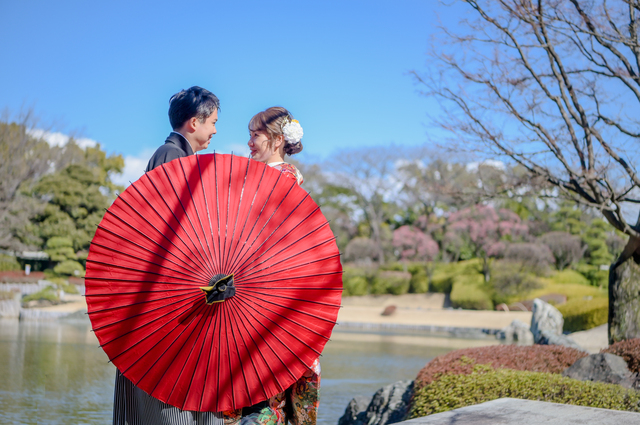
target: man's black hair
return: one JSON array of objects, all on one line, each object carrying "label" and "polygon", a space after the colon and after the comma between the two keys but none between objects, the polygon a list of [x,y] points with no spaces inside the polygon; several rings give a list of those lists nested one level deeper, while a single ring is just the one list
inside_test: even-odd
[{"label": "man's black hair", "polygon": [[214,94],[207,90],[197,86],[194,86],[188,89],[183,90],[171,97],[170,102],[169,112],[168,112],[171,125],[174,130],[179,129],[185,122],[194,117],[198,118],[199,121],[204,122],[216,110],[220,108],[219,100]]}]

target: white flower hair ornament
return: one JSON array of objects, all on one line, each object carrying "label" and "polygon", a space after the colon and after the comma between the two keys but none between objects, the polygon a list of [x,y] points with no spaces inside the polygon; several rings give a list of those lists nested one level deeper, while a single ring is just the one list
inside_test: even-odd
[{"label": "white flower hair ornament", "polygon": [[289,144],[293,145],[297,145],[301,140],[303,136],[303,130],[297,119],[288,119],[284,124],[282,128],[283,133],[285,141]]}]

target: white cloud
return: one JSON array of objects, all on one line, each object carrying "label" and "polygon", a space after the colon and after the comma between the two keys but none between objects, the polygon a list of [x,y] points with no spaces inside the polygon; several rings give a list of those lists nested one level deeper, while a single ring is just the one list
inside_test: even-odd
[{"label": "white cloud", "polygon": [[[57,146],[61,147],[67,144],[70,138],[69,136],[59,132],[51,132],[40,129],[31,129],[27,131],[29,135],[35,138],[39,138],[44,140],[48,142],[51,146]],[[78,139],[74,139],[78,146],[84,149],[88,147],[94,147],[97,145],[97,141],[87,138],[80,138]]]},{"label": "white cloud", "polygon": [[113,181],[114,183],[122,185],[126,187],[132,182],[138,180],[144,173],[149,160],[156,149],[146,149],[134,156],[132,155],[124,156],[125,165],[122,174],[114,176]]}]

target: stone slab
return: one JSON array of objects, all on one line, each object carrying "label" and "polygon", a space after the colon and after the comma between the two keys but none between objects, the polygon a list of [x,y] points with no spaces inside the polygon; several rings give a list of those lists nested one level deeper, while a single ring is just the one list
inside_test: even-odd
[{"label": "stone slab", "polygon": [[640,425],[640,413],[628,412],[535,401],[504,398],[476,405],[402,422],[407,425],[530,425],[579,425],[587,424],[610,425]]}]

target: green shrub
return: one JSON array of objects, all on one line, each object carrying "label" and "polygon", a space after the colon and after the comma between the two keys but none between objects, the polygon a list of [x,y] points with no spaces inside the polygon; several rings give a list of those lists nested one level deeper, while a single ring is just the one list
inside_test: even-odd
[{"label": "green shrub", "polygon": [[369,285],[366,278],[363,276],[351,276],[347,278],[343,278],[343,296],[359,296],[367,294]]},{"label": "green shrub", "polygon": [[622,387],[618,385],[587,381],[580,381],[555,374],[504,369],[495,370],[489,366],[477,365],[472,374],[466,375],[447,374],[414,393],[410,409],[410,418],[415,418],[477,404],[506,397],[601,408],[639,412],[640,392]]},{"label": "green shrub", "polygon": [[564,320],[563,330],[569,332],[575,332],[590,329],[601,325],[607,323],[608,319],[608,298],[595,298],[590,300],[584,300],[575,299],[557,307],[559,311],[563,314]]},{"label": "green shrub", "polygon": [[79,262],[72,260],[65,260],[56,265],[53,270],[56,274],[63,275],[71,276],[84,277],[85,275],[85,270]]},{"label": "green shrub", "polygon": [[582,274],[577,271],[569,269],[565,269],[565,270],[554,273],[550,278],[553,283],[560,284],[578,284],[589,285],[590,283]]},{"label": "green shrub", "polygon": [[540,287],[541,284],[533,273],[530,272],[519,263],[511,261],[497,261],[494,264],[491,274],[491,279],[489,283],[488,288],[491,293],[492,301],[496,304],[504,303],[508,304],[520,300],[522,295]]},{"label": "green shrub", "polygon": [[55,302],[59,301],[58,290],[52,286],[48,286],[43,289],[35,293],[26,296],[22,298],[22,302],[25,303],[35,300],[46,300],[50,301]]},{"label": "green shrub", "polygon": [[407,272],[395,271],[379,271],[373,279],[371,287],[371,294],[386,294],[401,295],[407,293],[409,288],[411,278],[411,274]]},{"label": "green shrub", "polygon": [[15,257],[10,255],[0,254],[0,271],[17,271],[21,270],[21,266]]},{"label": "green shrub", "polygon": [[506,345],[498,345],[460,349],[438,356],[425,365],[418,374],[415,381],[416,390],[429,384],[444,374],[471,374],[476,364],[485,364],[496,368],[552,373],[560,373],[575,363],[579,359],[588,355],[583,352],[569,347],[554,345],[536,345],[528,346]]},{"label": "green shrub", "polygon": [[429,290],[432,292],[445,293],[451,293],[454,281],[457,276],[472,275],[476,275],[482,271],[481,261],[478,258],[473,260],[462,261],[455,263],[436,263],[433,268],[431,283]]},{"label": "green shrub", "polygon": [[425,293],[429,291],[429,279],[426,271],[423,267],[418,269],[415,273],[412,273],[409,289],[408,293]]},{"label": "green shrub", "polygon": [[493,310],[493,303],[489,294],[484,289],[484,277],[480,274],[474,275],[464,275],[455,277],[452,289],[450,296],[452,307],[473,310]]},{"label": "green shrub", "polygon": [[576,299],[583,300],[587,297],[591,296],[593,298],[608,298],[608,293],[606,289],[599,288],[588,285],[576,284],[557,284],[547,278],[538,278],[543,284],[542,288],[534,290],[527,294],[526,293],[526,298],[533,299],[549,293],[561,294],[567,296],[567,301],[571,301]]},{"label": "green shrub", "polygon": [[587,264],[581,263],[576,266],[576,271],[583,275],[589,283],[590,285],[598,287],[608,287],[608,282],[609,270],[600,270],[600,266],[596,265]]},{"label": "green shrub", "polygon": [[433,292],[442,293],[450,293],[452,289],[453,283],[453,275],[448,273],[438,272],[434,272],[434,274],[432,277],[431,283],[429,287],[429,291]]}]

